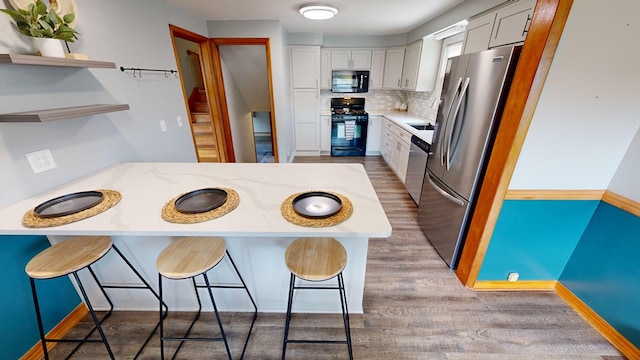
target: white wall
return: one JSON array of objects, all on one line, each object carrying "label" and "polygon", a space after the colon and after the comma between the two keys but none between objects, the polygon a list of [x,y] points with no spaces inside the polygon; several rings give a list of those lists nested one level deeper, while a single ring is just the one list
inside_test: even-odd
[{"label": "white wall", "polygon": [[[188,126],[177,127],[176,116],[187,119],[179,78],[164,79],[164,74],[146,74],[140,79],[114,69],[78,69],[32,66],[0,65],[0,112],[7,113],[55,107],[75,106],[96,103],[128,103],[132,110],[88,117],[44,123],[0,123],[0,206],[4,206],[74,179],[116,162],[127,161],[196,161],[191,135]],[[168,28],[170,23],[200,34],[206,34],[206,22],[163,1],[147,0],[125,1],[84,0],[77,2],[79,17],[77,28],[80,40],[70,45],[73,52],[87,54],[91,60],[114,61],[117,66],[153,68],[177,68]],[[27,53],[32,51],[31,39],[18,34],[10,17],[0,13],[0,53]],[[23,154],[45,148],[51,149],[58,168],[39,174],[33,174]],[[161,119],[167,120],[168,132],[161,132],[159,123]],[[8,3],[2,0],[0,7],[7,8]]]},{"label": "white wall", "polygon": [[640,187],[638,186],[640,175],[640,130],[636,135],[631,145],[628,150],[608,187],[608,189],[618,194],[640,203]]},{"label": "white wall", "polygon": [[615,5],[597,0],[574,0],[572,8],[519,159],[510,185],[510,189],[607,189],[616,171],[639,128],[640,103],[639,98],[640,68],[638,64],[640,48],[636,43],[640,37],[640,29],[636,17],[640,10],[640,3],[636,0],[616,0]]},{"label": "white wall", "polygon": [[192,92],[197,86],[197,73],[194,68],[192,59],[188,52],[190,50],[196,53],[199,53],[199,44],[185,39],[175,37],[176,50],[182,74],[182,80],[186,94],[186,98],[188,99]]},{"label": "white wall", "polygon": [[293,127],[290,88],[290,80],[285,31],[279,22],[275,20],[249,20],[245,21],[207,21],[208,38],[269,38],[271,58],[271,68],[272,72],[274,105],[279,162],[286,162],[293,153]]},{"label": "white wall", "polygon": [[221,59],[227,105],[235,158],[235,162],[240,163],[256,163],[255,145],[253,134],[253,127],[251,110],[247,105],[241,92],[225,61]]}]

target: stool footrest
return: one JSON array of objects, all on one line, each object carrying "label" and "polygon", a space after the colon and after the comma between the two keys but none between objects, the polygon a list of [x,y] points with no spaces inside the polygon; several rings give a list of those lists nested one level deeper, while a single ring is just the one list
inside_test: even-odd
[{"label": "stool footrest", "polygon": [[341,288],[337,286],[336,287],[322,286],[294,286],[294,289],[304,289],[323,290],[338,290]]},{"label": "stool footrest", "polygon": [[343,344],[347,344],[347,340],[292,340],[290,339],[285,342],[290,343],[326,343]]},{"label": "stool footrest", "polygon": [[225,340],[222,337],[218,338],[214,338],[194,337],[163,337],[163,340],[168,341],[221,341]]}]

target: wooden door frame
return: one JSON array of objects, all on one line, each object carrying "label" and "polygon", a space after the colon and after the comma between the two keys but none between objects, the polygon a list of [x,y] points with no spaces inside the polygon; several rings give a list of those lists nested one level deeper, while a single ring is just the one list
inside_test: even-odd
[{"label": "wooden door frame", "polygon": [[265,51],[267,71],[269,86],[270,114],[271,135],[274,160],[275,164],[279,162],[278,156],[276,122],[274,103],[272,70],[269,38],[209,38],[210,50],[213,61],[213,69],[215,82],[217,86],[216,92],[217,94],[217,100],[220,109],[221,121],[225,136],[226,152],[228,156],[228,162],[235,162],[235,156],[233,148],[233,142],[229,117],[226,94],[223,80],[221,59],[220,58],[219,46],[226,45],[265,45]]},{"label": "wooden door frame", "polygon": [[463,284],[468,287],[474,287],[500,212],[521,150],[536,107],[537,105],[571,7],[573,0],[537,0],[527,37],[523,47],[505,106],[500,125],[479,195],[476,207],[457,269],[456,274]]},{"label": "wooden door frame", "polygon": [[[213,60],[209,43],[209,38],[176,26],[169,23],[172,44],[176,61],[180,74],[182,74],[182,70],[180,66],[180,60],[177,53],[175,39],[176,37],[198,43],[201,67],[208,106],[217,146],[219,162],[228,162],[228,155],[226,151],[226,146],[224,132],[224,128],[220,120],[220,106],[216,99],[218,98],[216,95],[217,88],[215,84],[215,78],[213,70]],[[190,113],[188,101],[188,94],[182,82],[183,94],[186,109]],[[195,135],[192,129],[192,136],[195,150]]]}]

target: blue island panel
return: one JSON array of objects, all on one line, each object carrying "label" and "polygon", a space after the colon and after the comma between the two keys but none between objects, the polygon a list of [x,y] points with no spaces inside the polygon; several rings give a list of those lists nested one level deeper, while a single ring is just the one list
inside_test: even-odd
[{"label": "blue island panel", "polygon": [[[45,236],[0,236],[0,271],[3,275],[0,279],[0,305],[2,309],[0,313],[0,359],[18,359],[28,351],[31,347],[39,342],[39,335],[29,280],[24,269],[31,258],[44,249],[51,245]],[[45,329],[47,333],[81,303],[80,299],[67,276],[65,276],[60,278],[37,282],[38,291]]]},{"label": "blue island panel", "polygon": [[640,348],[640,264],[638,259],[640,255],[640,217],[634,215],[603,202],[599,207],[560,277],[561,283],[571,291],[600,316],[637,347]]},{"label": "blue island panel", "polygon": [[600,201],[596,200],[505,200],[500,214],[478,278],[479,281],[505,281],[509,272],[516,272],[520,274],[520,280],[558,280],[576,245],[580,239]]}]

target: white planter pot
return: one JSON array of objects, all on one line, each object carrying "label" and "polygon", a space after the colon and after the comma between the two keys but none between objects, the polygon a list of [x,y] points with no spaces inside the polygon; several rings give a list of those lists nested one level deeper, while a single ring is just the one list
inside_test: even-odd
[{"label": "white planter pot", "polygon": [[65,54],[63,46],[61,40],[48,38],[37,38],[33,38],[35,48],[40,52],[42,56],[55,57],[60,57],[64,58]]}]

